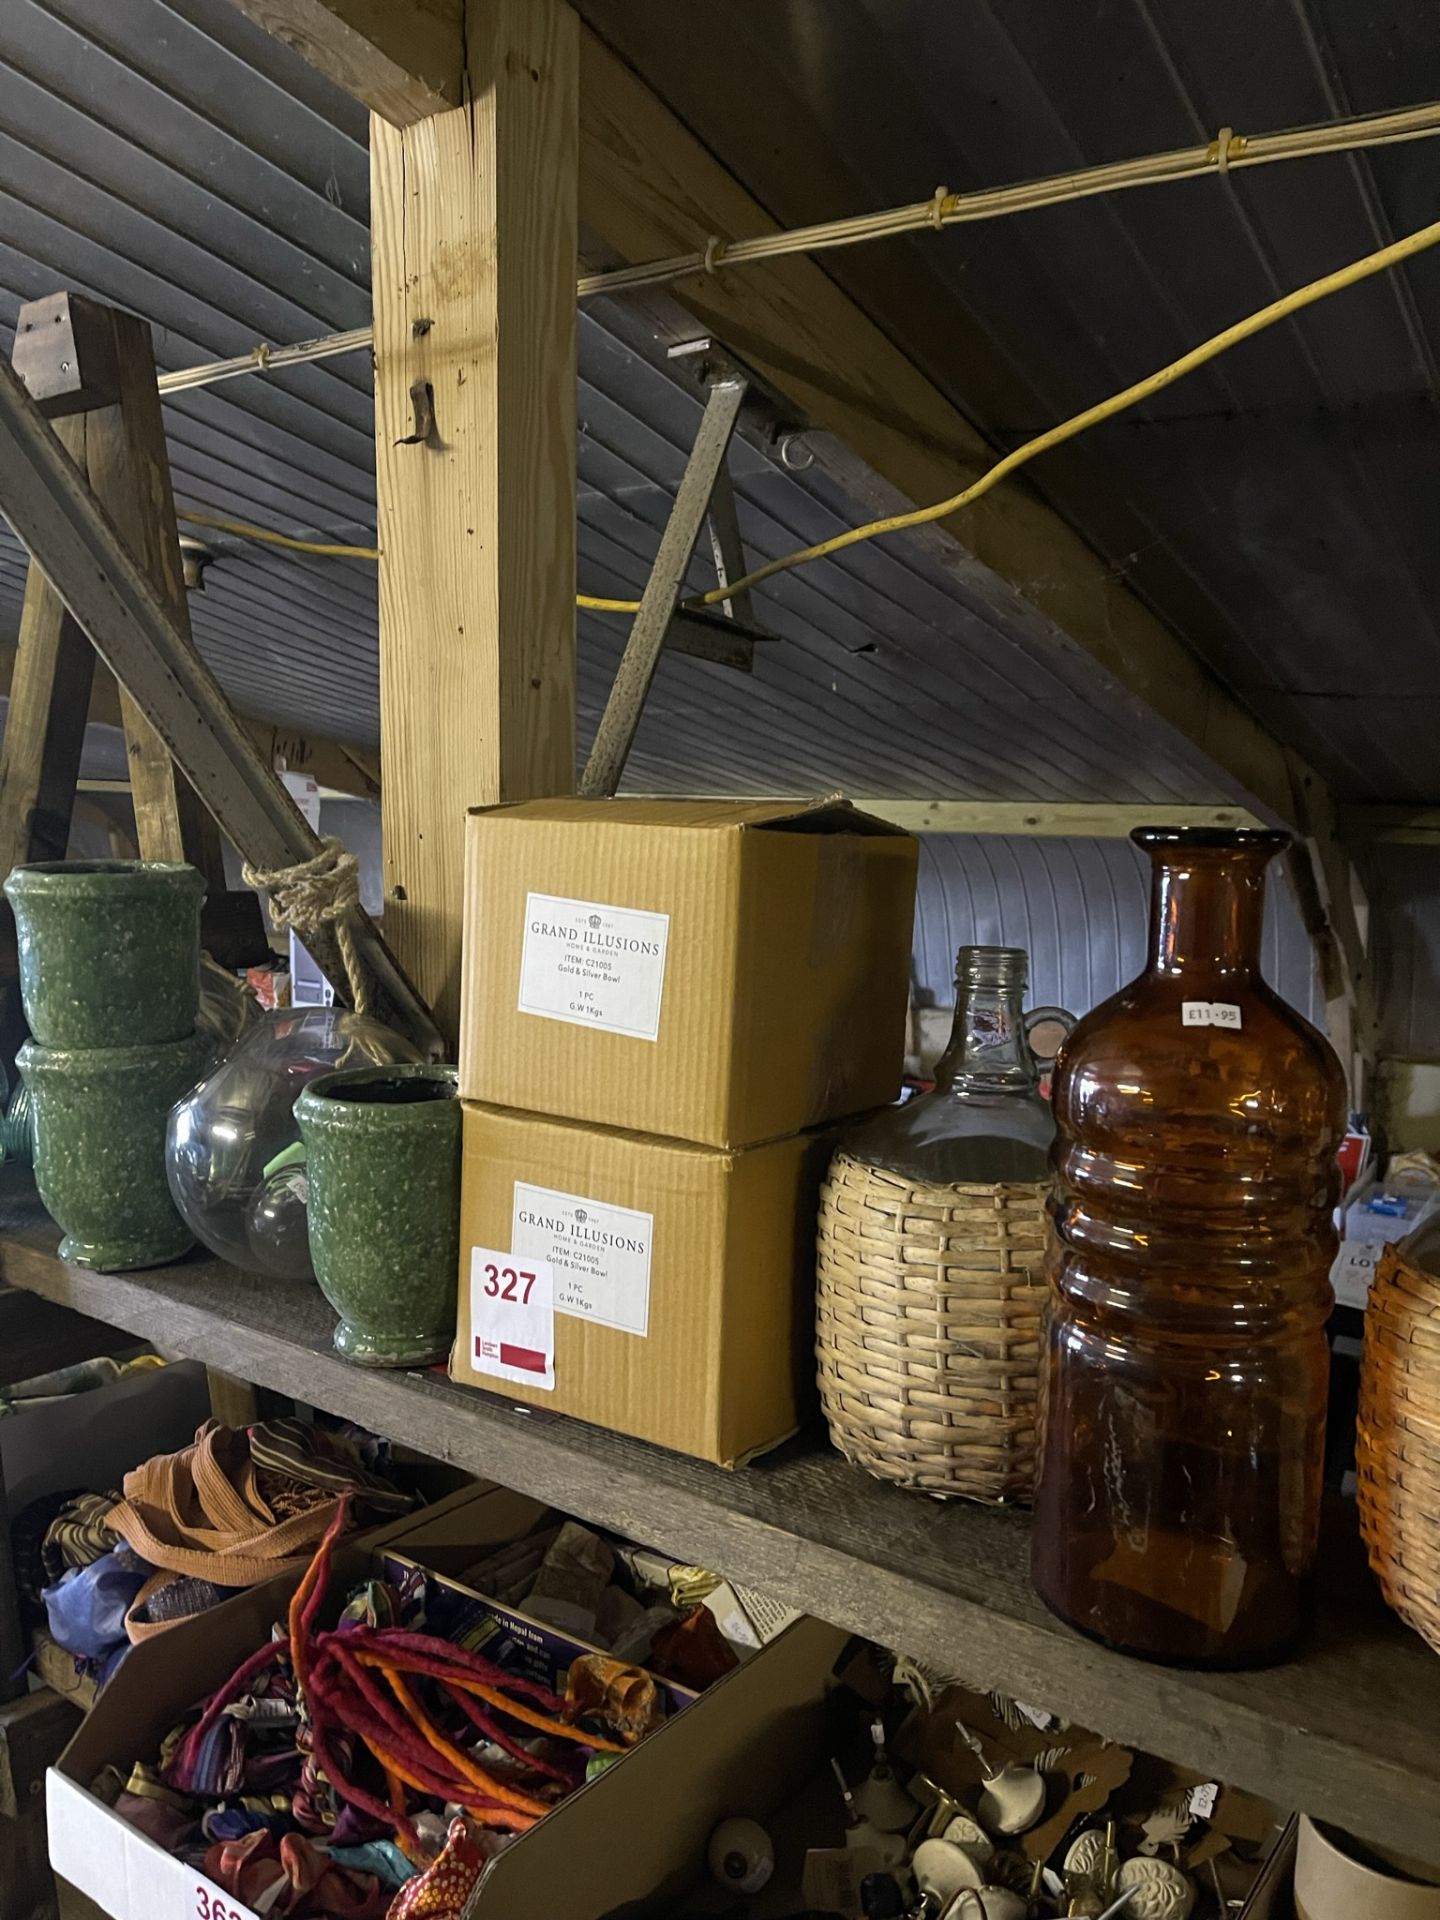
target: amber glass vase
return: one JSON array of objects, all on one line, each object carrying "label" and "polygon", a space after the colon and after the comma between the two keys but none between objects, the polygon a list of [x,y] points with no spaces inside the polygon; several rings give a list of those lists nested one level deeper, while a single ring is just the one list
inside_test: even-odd
[{"label": "amber glass vase", "polygon": [[1081,1021],[1062,1049],[1054,1084],[1057,1177],[1048,1326],[1043,1350],[1033,1576],[1042,1599],[1077,1628],[1117,1648],[1177,1665],[1244,1666],[1279,1657],[1295,1637],[1318,1528],[1328,1371],[1326,1337],[1345,1080],[1330,1045],[1261,980],[1259,962],[1266,863],[1288,842],[1280,832],[1142,829],[1133,836],[1154,862],[1149,965],[1140,977]]}]

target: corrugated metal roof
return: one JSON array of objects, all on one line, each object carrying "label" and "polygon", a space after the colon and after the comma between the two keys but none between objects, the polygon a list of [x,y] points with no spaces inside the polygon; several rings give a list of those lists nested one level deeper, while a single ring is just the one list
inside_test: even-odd
[{"label": "corrugated metal roof", "polygon": [[[1151,864],[1147,855],[1127,840],[992,837],[927,835],[922,839],[914,949],[916,989],[923,1003],[953,1006],[954,959],[960,945],[970,943],[1024,947],[1030,955],[1029,1005],[1060,1005],[1081,1016],[1140,974],[1146,959]],[[1313,952],[1285,872],[1273,866],[1266,897],[1261,971],[1268,983],[1318,1028],[1325,1029],[1325,1005]]]},{"label": "corrugated metal roof", "polygon": [[[1440,800],[1436,610],[1440,557],[1432,520],[1440,466],[1436,397],[1440,256],[1433,253],[1259,337],[1151,403],[1033,466],[1030,477],[1255,710],[1353,799]],[[1423,0],[1113,0],[1069,6],[1038,0],[713,0],[697,58],[694,13],[665,0],[578,0],[579,7],[782,224],[818,221],[923,197],[940,181],[961,191],[1209,140],[1224,126],[1255,133],[1440,97],[1440,10]],[[1007,446],[1101,398],[1278,294],[1437,217],[1435,146],[1426,142],[1145,190],[830,254],[827,268],[998,444]]]},{"label": "corrugated metal roof", "polygon": [[1379,1051],[1383,1056],[1440,1062],[1440,858],[1435,847],[1390,845],[1373,848],[1366,875],[1377,942],[1380,1019]]},{"label": "corrugated metal roof", "polygon": [[[155,323],[158,360],[169,368],[367,322],[369,309],[367,121],[355,105],[220,0],[4,0],[0,23],[0,340],[7,344],[18,304],[65,284],[138,311]],[[627,777],[633,787],[751,791],[849,786],[919,796],[1224,800],[1233,796],[1185,760],[1137,736],[1127,710],[1080,672],[998,636],[967,609],[942,566],[895,541],[777,581],[757,597],[757,617],[781,635],[750,678],[675,656],[664,660]],[[372,412],[365,355],[173,396],[166,415],[178,497],[200,510],[361,545],[373,540]],[[379,731],[375,583],[367,563],[297,559],[219,539],[224,556],[190,604],[200,647],[240,707],[281,723],[366,743]],[[596,303],[581,316],[579,569],[586,589],[621,594],[641,587],[700,413],[698,399],[630,314]],[[734,455],[742,529],[753,553],[768,557],[864,517],[819,471],[787,472],[752,435]],[[592,729],[624,637],[624,621],[586,615],[580,623],[581,736]],[[24,568],[14,542],[0,534],[0,637],[13,632]]]}]

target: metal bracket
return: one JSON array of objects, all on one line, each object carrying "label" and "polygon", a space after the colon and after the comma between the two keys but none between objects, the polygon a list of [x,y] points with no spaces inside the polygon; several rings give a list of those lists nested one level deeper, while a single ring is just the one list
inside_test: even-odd
[{"label": "metal bracket", "polygon": [[718,584],[723,587],[746,572],[733,487],[727,463],[730,442],[752,382],[746,371],[718,353],[708,338],[671,349],[671,358],[696,357],[709,390],[705,409],[580,782],[581,795],[603,798],[617,790],[661,652],[666,647],[747,673],[753,669],[753,644],[777,638],[753,624],[748,592],[720,602],[721,612],[680,606],[680,595],[702,526],[708,522]]},{"label": "metal bracket", "polygon": [[18,316],[12,359],[14,370],[47,418],[54,419],[115,404],[121,399],[120,372],[110,310],[86,297],[63,290],[23,305]]}]

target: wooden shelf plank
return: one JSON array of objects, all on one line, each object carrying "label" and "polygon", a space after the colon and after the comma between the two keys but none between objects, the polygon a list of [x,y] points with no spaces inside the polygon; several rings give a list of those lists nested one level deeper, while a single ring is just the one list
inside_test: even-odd
[{"label": "wooden shelf plank", "polygon": [[329,1343],[335,1318],[312,1286],[261,1279],[202,1258],[136,1275],[95,1275],[58,1260],[58,1233],[11,1169],[0,1178],[0,1278],[243,1378],[296,1397],[600,1524],[621,1530],[971,1681],[1003,1690],[1104,1732],[1421,1856],[1440,1860],[1440,1660],[1387,1612],[1360,1561],[1350,1513],[1326,1543],[1316,1625],[1299,1659],[1262,1673],[1213,1675],[1177,1672],[1126,1659],[1080,1638],[1047,1613],[1029,1588],[1027,1520],[1019,1514],[934,1501],[877,1483],[809,1436],[734,1474],[452,1385],[438,1374],[362,1370],[338,1358]]}]

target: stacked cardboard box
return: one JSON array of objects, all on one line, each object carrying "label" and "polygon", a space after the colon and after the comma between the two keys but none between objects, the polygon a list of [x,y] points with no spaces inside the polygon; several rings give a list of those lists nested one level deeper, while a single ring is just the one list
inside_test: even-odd
[{"label": "stacked cardboard box", "polygon": [[838,1121],[894,1099],[901,1067],[916,863],[915,841],[843,803],[552,800],[478,811],[469,818],[460,1092],[465,1103],[459,1322],[452,1377],[728,1465],[775,1444],[796,1428],[809,1395],[815,1196]]}]

